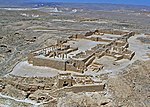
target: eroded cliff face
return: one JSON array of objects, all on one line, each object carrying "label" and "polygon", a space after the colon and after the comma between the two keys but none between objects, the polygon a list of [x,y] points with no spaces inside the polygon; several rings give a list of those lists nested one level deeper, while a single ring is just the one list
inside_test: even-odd
[{"label": "eroded cliff face", "polygon": [[150,61],[144,61],[146,62],[140,61],[136,61],[131,65],[129,66],[125,69],[123,71],[119,76],[112,78],[111,77],[108,81],[108,88],[112,91],[113,97],[114,95],[113,99],[115,103],[115,105],[120,106],[137,107],[148,107],[148,106],[150,103],[150,85],[150,78],[149,80],[150,74]]}]

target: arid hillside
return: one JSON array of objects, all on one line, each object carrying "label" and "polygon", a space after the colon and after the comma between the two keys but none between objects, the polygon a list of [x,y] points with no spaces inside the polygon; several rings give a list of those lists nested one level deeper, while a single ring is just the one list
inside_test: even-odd
[{"label": "arid hillside", "polygon": [[115,104],[118,106],[136,107],[148,107],[150,103],[150,85],[150,61],[144,61],[146,62],[140,61],[135,61],[134,63],[125,69],[123,71],[121,75],[120,73],[117,77],[111,78],[108,81],[108,87],[112,92]]}]

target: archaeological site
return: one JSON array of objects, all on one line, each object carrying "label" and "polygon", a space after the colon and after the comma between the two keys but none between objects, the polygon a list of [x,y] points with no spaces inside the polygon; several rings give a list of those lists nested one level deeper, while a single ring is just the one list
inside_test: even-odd
[{"label": "archaeological site", "polygon": [[[73,71],[83,73],[84,71],[91,70],[99,70],[103,68],[103,64],[98,63],[94,62],[94,60],[99,59],[104,56],[110,56],[116,58],[116,60],[127,59],[131,60],[135,54],[135,52],[131,50],[128,49],[129,43],[128,44],[128,39],[136,33],[132,32],[126,32],[116,31],[104,29],[105,30],[96,30],[93,32],[88,32],[85,34],[79,34],[73,35],[66,39],[61,39],[56,41],[58,42],[55,44],[42,49],[37,50],[29,54],[28,59],[29,64],[33,64],[33,66],[41,66],[50,67],[61,70],[66,71]],[[114,36],[114,37],[111,36],[115,35]]]},{"label": "archaeological site", "polygon": [[33,0],[27,0],[26,3],[21,3],[26,0],[16,0],[17,2],[11,5],[6,5],[8,3],[16,2],[12,0],[0,1],[0,107],[149,107],[150,103],[150,6],[140,6],[119,4],[77,3],[58,3],[52,2],[48,3],[38,0],[40,2],[30,2]]}]

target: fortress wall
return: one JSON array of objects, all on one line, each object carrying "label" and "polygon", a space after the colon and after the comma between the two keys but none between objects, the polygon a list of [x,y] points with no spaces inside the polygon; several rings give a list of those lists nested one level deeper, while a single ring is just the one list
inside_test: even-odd
[{"label": "fortress wall", "polygon": [[33,66],[42,66],[54,68],[60,70],[64,70],[65,71],[66,70],[66,66],[65,62],[61,61],[54,60],[46,59],[38,58],[34,58],[33,61]]},{"label": "fortress wall", "polygon": [[[49,89],[50,89],[54,86],[52,84],[38,84],[24,83],[18,83],[18,80],[17,82],[13,81],[5,81],[5,83],[9,84],[18,89],[25,91],[34,91],[40,89],[46,89],[44,88],[48,85]],[[34,77],[34,79],[35,79],[35,78]]]},{"label": "fortress wall", "polygon": [[122,35],[128,33],[128,32],[121,31],[108,29],[100,29],[99,31],[98,29],[99,33],[109,34]]},{"label": "fortress wall", "polygon": [[129,47],[129,43],[127,43],[122,47],[124,48],[128,48]]},{"label": "fortress wall", "polygon": [[94,34],[94,32],[89,31],[91,32],[88,32],[84,35],[87,36],[85,37],[90,36]]},{"label": "fortress wall", "polygon": [[81,56],[83,53],[84,52],[80,52],[76,54],[75,57]]},{"label": "fortress wall", "polygon": [[[27,92],[29,92],[27,91],[33,92],[39,89],[45,90],[55,88],[54,83],[56,81],[54,81],[56,77],[52,78],[44,77],[39,77],[41,78],[37,77],[39,78],[33,77],[28,78],[24,77],[19,76],[11,78],[7,79],[9,80],[5,79],[2,81],[6,84],[8,84],[16,88],[17,89]],[[46,80],[47,83],[41,84],[40,82],[39,84],[37,80]]]},{"label": "fortress wall", "polygon": [[114,54],[114,58],[116,58],[116,60],[120,60],[124,58],[123,55],[115,56]]},{"label": "fortress wall", "polygon": [[130,56],[130,54],[125,54],[123,55],[124,59],[131,59]]},{"label": "fortress wall", "polygon": [[132,52],[130,56],[130,59],[128,60],[130,60],[134,57],[135,53],[136,52]]},{"label": "fortress wall", "polygon": [[103,39],[99,37],[92,37],[90,38],[85,38],[92,41],[93,41],[106,42],[111,42],[113,40]]},{"label": "fortress wall", "polygon": [[129,36],[134,36],[135,34],[135,32],[131,32],[130,31]]},{"label": "fortress wall", "polygon": [[28,56],[28,60],[29,64],[32,64],[33,62],[34,54],[32,53],[31,52]]},{"label": "fortress wall", "polygon": [[[108,29],[99,29],[101,30],[96,30],[93,32],[87,32],[85,35],[79,34],[74,35],[68,38],[74,38],[78,39],[87,38],[85,37],[90,36],[94,34],[101,34],[99,33],[108,34],[120,35],[124,35],[122,36],[125,37],[127,36],[128,38],[135,35],[135,32],[128,32],[116,30]],[[90,40],[97,41],[104,41],[106,40],[96,39],[98,38],[93,38]],[[110,42],[109,40],[108,42]]]},{"label": "fortress wall", "polygon": [[97,41],[102,38],[98,37],[92,37],[90,38],[85,38],[92,41]]},{"label": "fortress wall", "polygon": [[85,68],[86,70],[85,62],[84,62],[81,60],[72,60],[75,65],[76,70],[77,72],[81,72],[82,73]]},{"label": "fortress wall", "polygon": [[90,65],[93,61],[95,58],[93,55],[89,60],[85,63],[86,67]]},{"label": "fortress wall", "polygon": [[128,49],[124,49],[124,52],[122,53],[126,54],[130,54],[134,51],[132,51]]},{"label": "fortress wall", "polygon": [[49,90],[53,88],[53,85],[51,84],[47,84],[49,85],[45,84],[40,85],[38,84],[17,84],[16,88],[24,91],[35,91],[39,89],[44,90]]},{"label": "fortress wall", "polygon": [[101,42],[111,42],[113,40],[110,40],[98,38],[98,41]]},{"label": "fortress wall", "polygon": [[85,51],[87,55],[93,54],[93,50],[87,50]]},{"label": "fortress wall", "polygon": [[105,55],[107,56],[114,57],[115,54],[109,53],[111,52],[106,52]]},{"label": "fortress wall", "polygon": [[31,91],[36,90],[38,89],[38,86],[32,86],[32,87],[27,84],[22,84],[17,82],[11,81],[7,81],[7,84],[9,84],[15,87],[15,88],[25,91],[33,90]]},{"label": "fortress wall", "polygon": [[113,44],[113,46],[123,47],[122,46],[124,47],[125,46],[127,42],[117,41],[116,40]]},{"label": "fortress wall", "polygon": [[79,34],[77,34],[73,36],[73,38],[80,39],[85,38],[85,35]]},{"label": "fortress wall", "polygon": [[113,32],[113,34],[118,35],[122,35],[126,33],[127,33],[129,32],[118,31],[116,30],[111,32]]},{"label": "fortress wall", "polygon": [[82,61],[77,61],[76,66],[76,67],[78,70],[78,72],[82,72],[85,68],[85,63]]},{"label": "fortress wall", "polygon": [[76,67],[75,67],[71,64],[66,64],[66,70],[69,71],[77,71]]},{"label": "fortress wall", "polygon": [[123,37],[130,38],[130,37],[135,35],[135,32],[128,32],[128,33],[123,35]]},{"label": "fortress wall", "polygon": [[104,51],[100,53],[96,53],[95,56],[99,58],[103,57],[103,55],[104,57],[106,53]]},{"label": "fortress wall", "polygon": [[129,54],[125,54],[122,56],[126,59],[129,59],[130,60],[134,57],[135,53],[136,52],[133,52]]},{"label": "fortress wall", "polygon": [[57,85],[58,88],[61,88],[66,86],[71,87],[74,83],[75,85],[75,81],[72,80],[72,79],[66,78],[68,79],[59,79]]},{"label": "fortress wall", "polygon": [[65,43],[67,43],[67,39],[57,39],[57,44],[59,45]]},{"label": "fortress wall", "polygon": [[29,88],[27,84],[26,85],[24,84],[25,85],[19,84],[18,83],[16,88],[24,91],[29,91]]},{"label": "fortress wall", "polygon": [[67,54],[72,52],[78,50],[78,48],[73,48],[71,49],[66,51]]},{"label": "fortress wall", "polygon": [[87,62],[92,56],[94,56],[95,53],[92,53],[92,54],[86,57],[83,61],[83,62]]}]

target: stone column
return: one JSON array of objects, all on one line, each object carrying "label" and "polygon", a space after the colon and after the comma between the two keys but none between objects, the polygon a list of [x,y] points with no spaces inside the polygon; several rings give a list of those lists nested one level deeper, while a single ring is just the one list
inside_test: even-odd
[{"label": "stone column", "polygon": [[62,54],[62,59],[64,59],[64,54]]},{"label": "stone column", "polygon": [[53,54],[53,55],[55,59],[55,51]]}]

